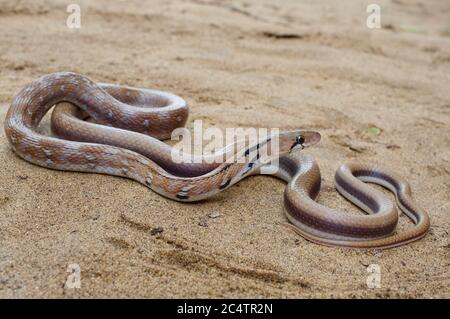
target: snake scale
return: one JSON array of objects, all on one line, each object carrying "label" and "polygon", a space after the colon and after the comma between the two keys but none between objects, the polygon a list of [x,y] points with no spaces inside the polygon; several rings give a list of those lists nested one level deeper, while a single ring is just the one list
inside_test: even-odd
[{"label": "snake scale", "polygon": [[[271,135],[238,152],[233,148],[223,148],[221,155],[232,152],[238,160],[231,162],[194,161],[178,163],[174,162],[171,155],[172,147],[161,141],[170,137],[172,130],[184,126],[188,116],[188,106],[184,100],[173,94],[155,90],[141,89],[94,82],[84,76],[69,72],[61,72],[43,76],[27,85],[16,95],[8,111],[5,121],[5,132],[12,149],[24,160],[50,169],[108,174],[125,177],[138,181],[162,196],[179,201],[198,201],[217,194],[250,175],[260,174],[264,168],[277,164],[275,176],[288,182],[284,193],[284,208],[292,229],[310,241],[325,245],[358,248],[390,248],[414,241],[424,236],[429,228],[430,222],[428,214],[412,200],[410,186],[402,177],[384,168],[368,164],[350,163],[342,165],[335,174],[335,186],[344,197],[364,210],[368,214],[355,216],[323,206],[315,200],[319,193],[321,182],[320,170],[315,160],[300,150],[318,143],[321,134],[313,131],[295,130]],[[364,182],[376,183],[395,193],[399,208],[413,221],[414,226],[397,234],[396,229],[399,217],[395,203]],[[51,121],[53,136],[42,135],[37,128],[43,117],[54,106]],[[276,138],[278,148],[275,152],[272,147]]]}]

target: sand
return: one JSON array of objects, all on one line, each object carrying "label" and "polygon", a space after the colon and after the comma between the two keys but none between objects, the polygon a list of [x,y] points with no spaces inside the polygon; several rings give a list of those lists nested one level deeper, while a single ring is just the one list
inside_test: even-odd
[{"label": "sand", "polygon": [[[342,297],[450,297],[449,195],[450,191],[450,4],[446,1],[378,1],[382,9],[382,29],[366,28],[366,1],[339,2],[255,1],[77,1],[81,6],[81,29],[66,28],[66,3],[59,1],[1,1],[0,7],[0,120],[2,124],[10,102],[20,88],[41,75],[59,71],[75,71],[98,81],[171,91],[186,99],[191,107],[188,128],[199,118],[208,126],[229,127],[308,128],[320,131],[323,137],[320,144],[306,151],[317,159],[324,175],[320,203],[354,213],[359,211],[339,196],[333,188],[333,173],[340,163],[352,160],[382,164],[405,176],[411,183],[415,197],[430,214],[432,225],[429,234],[418,242],[386,251],[333,248],[313,244],[283,227],[287,220],[282,209],[283,182],[267,176],[252,177],[207,201],[195,204],[185,204],[167,200],[134,181],[110,176],[53,171],[20,160],[11,150],[1,129],[0,138],[0,297],[285,297],[289,298]],[[366,285],[369,264],[379,265],[381,273],[380,288],[371,289]],[[65,287],[71,264],[78,264],[81,272],[81,289]],[[402,215],[399,229],[411,227],[409,220]],[[44,121],[42,130],[48,130],[48,121]]]}]

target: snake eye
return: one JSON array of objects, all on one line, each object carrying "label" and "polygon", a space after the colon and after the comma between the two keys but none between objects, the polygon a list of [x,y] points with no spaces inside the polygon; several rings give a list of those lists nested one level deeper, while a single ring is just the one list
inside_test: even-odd
[{"label": "snake eye", "polygon": [[304,144],[305,140],[305,139],[302,135],[298,135],[297,137],[296,135],[296,143],[302,145]]}]

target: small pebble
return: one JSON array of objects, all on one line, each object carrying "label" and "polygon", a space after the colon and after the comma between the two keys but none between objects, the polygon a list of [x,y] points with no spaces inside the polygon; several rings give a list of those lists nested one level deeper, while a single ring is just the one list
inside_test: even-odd
[{"label": "small pebble", "polygon": [[154,236],[163,232],[165,230],[161,227],[155,227],[157,228],[152,228],[150,231],[150,235],[153,236]]},{"label": "small pebble", "polygon": [[218,212],[213,212],[209,214],[208,217],[213,219],[216,218],[220,217],[222,215]]}]

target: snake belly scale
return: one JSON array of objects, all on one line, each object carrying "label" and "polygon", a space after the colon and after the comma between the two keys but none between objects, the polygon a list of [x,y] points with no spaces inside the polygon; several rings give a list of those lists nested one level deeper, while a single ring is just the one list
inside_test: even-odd
[{"label": "snake belly scale", "polygon": [[[15,97],[8,111],[5,121],[5,133],[12,148],[23,160],[51,169],[108,174],[130,178],[145,185],[162,196],[179,201],[198,201],[217,194],[250,175],[260,174],[263,169],[278,164],[273,175],[288,182],[284,194],[284,207],[290,228],[310,241],[325,245],[358,248],[391,248],[423,238],[430,226],[428,214],[412,200],[410,186],[404,179],[387,169],[372,165],[355,163],[344,164],[336,171],[335,182],[337,190],[346,198],[365,211],[367,215],[354,216],[322,205],[315,200],[320,191],[321,175],[316,160],[300,151],[320,141],[320,134],[313,131],[298,130],[283,132],[262,139],[238,153],[234,147],[225,147],[217,156],[222,157],[233,154],[239,159],[232,163],[206,160],[177,163],[171,157],[172,148],[160,140],[169,138],[173,130],[185,125],[188,115],[188,107],[184,100],[173,94],[155,90],[141,89],[94,82],[84,76],[69,71],[46,75],[25,86]],[[399,215],[395,204],[376,189],[369,187],[365,182],[376,183],[394,192],[399,208],[413,221],[414,226],[396,234]],[[44,115],[54,106],[51,125],[54,136],[42,135],[37,128]],[[278,151],[272,151],[272,143],[277,139]]]}]

